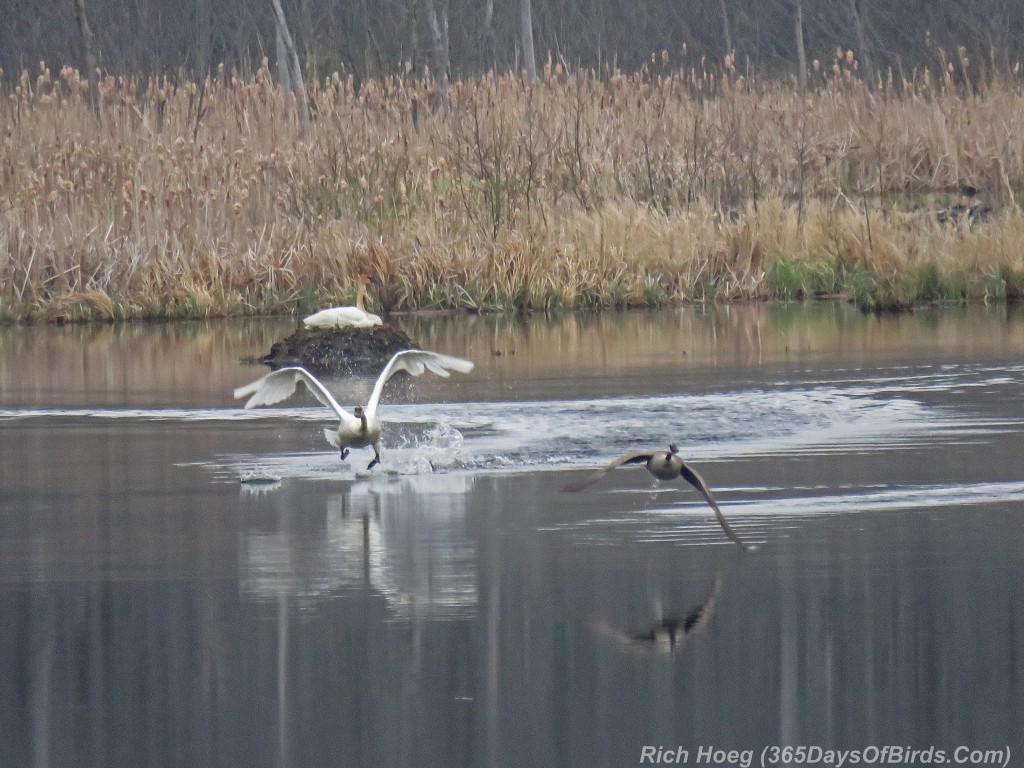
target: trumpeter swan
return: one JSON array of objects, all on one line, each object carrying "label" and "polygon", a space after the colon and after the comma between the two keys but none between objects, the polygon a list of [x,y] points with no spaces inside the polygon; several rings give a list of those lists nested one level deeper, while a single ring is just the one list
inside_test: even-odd
[{"label": "trumpeter swan", "polygon": [[252,396],[245,404],[245,408],[274,404],[293,395],[297,384],[300,380],[322,404],[333,410],[340,420],[336,430],[324,428],[325,438],[336,448],[341,449],[341,458],[346,460],[350,448],[373,447],[374,457],[366,469],[372,469],[380,460],[380,448],[381,424],[377,416],[377,410],[385,383],[397,372],[403,370],[416,377],[428,369],[443,378],[449,377],[449,369],[468,374],[475,365],[467,360],[424,350],[403,350],[392,357],[377,379],[366,407],[355,406],[352,414],[342,408],[320,381],[302,367],[286,367],[270,373],[258,380],[234,390],[234,398]]},{"label": "trumpeter swan", "polygon": [[601,469],[581,480],[566,485],[562,490],[572,492],[579,491],[601,480],[612,470],[623,465],[644,463],[648,471],[660,480],[671,480],[681,477],[693,486],[706,500],[713,510],[720,525],[727,536],[742,548],[748,548],[731,527],[721,511],[710,489],[701,476],[678,455],[678,446],[673,442],[667,451],[635,451],[619,457]]},{"label": "trumpeter swan", "polygon": [[366,290],[366,285],[371,279],[365,275],[361,275],[357,278],[358,286],[356,302],[356,306],[341,306],[321,310],[303,319],[306,328],[338,328],[349,327],[364,328],[382,325],[382,321],[380,317],[365,310],[364,306]]}]

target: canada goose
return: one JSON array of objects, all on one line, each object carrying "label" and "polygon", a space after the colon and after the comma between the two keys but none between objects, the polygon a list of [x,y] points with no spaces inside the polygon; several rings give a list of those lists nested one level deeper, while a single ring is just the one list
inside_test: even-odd
[{"label": "canada goose", "polygon": [[303,319],[305,328],[338,328],[349,327],[364,328],[382,325],[382,321],[380,317],[365,310],[364,306],[366,290],[366,286],[371,280],[367,275],[361,275],[357,278],[358,286],[356,302],[356,306],[341,306],[321,310]]},{"label": "canada goose", "polygon": [[562,491],[573,492],[579,491],[601,480],[613,469],[628,464],[645,464],[647,470],[659,480],[672,480],[681,477],[693,486],[706,500],[713,510],[720,525],[727,536],[742,548],[748,548],[731,527],[720,510],[710,489],[701,476],[678,455],[678,445],[671,443],[668,451],[635,451],[619,457],[601,469],[579,481],[566,485]]},{"label": "canada goose", "polygon": [[352,415],[341,407],[320,381],[302,367],[286,367],[270,373],[258,380],[234,390],[235,399],[251,395],[244,408],[274,404],[293,395],[297,384],[301,380],[321,403],[333,410],[340,420],[336,430],[324,428],[326,440],[341,451],[341,460],[347,459],[349,448],[373,446],[375,456],[366,469],[372,469],[380,460],[381,423],[377,417],[377,408],[386,382],[398,371],[403,370],[417,377],[427,369],[444,378],[449,377],[449,369],[464,373],[471,371],[475,365],[470,361],[424,350],[403,350],[392,357],[377,379],[367,406],[354,406]]}]

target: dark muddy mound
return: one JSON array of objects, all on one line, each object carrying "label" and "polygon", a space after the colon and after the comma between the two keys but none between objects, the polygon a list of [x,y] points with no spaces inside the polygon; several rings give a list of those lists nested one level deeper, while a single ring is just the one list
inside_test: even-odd
[{"label": "dark muddy mound", "polygon": [[406,349],[419,349],[418,345],[406,334],[395,326],[384,325],[371,328],[300,328],[289,336],[273,344],[269,354],[260,360],[275,369],[288,366],[301,366],[316,374],[341,374],[376,375],[396,352]]}]

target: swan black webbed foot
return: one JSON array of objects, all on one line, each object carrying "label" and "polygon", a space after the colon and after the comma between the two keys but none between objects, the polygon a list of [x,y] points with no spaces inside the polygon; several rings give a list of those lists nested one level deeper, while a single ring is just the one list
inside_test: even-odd
[{"label": "swan black webbed foot", "polygon": [[348,456],[350,452],[348,448],[341,448],[340,459],[344,461]]},{"label": "swan black webbed foot", "polygon": [[369,463],[367,467],[367,471],[371,470],[375,466],[380,463],[380,455],[375,455],[374,459]]}]

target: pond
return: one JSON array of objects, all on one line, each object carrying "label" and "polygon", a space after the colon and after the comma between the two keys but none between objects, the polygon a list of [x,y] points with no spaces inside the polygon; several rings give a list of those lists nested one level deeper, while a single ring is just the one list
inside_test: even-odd
[{"label": "pond", "polygon": [[[398,322],[425,347],[475,360],[472,374],[396,381],[385,393],[382,465],[367,473],[370,450],[356,448],[344,463],[321,435],[332,415],[304,393],[270,408],[243,410],[231,391],[266,372],[249,362],[292,328],[291,320],[0,329],[0,764],[16,766],[113,765],[349,765],[624,766],[676,759],[707,764],[709,746],[731,766],[774,746],[860,751],[864,763],[882,746],[942,750],[949,759],[1024,748],[1024,312],[982,307],[876,318],[839,305],[751,306],[559,317],[398,317]],[[733,528],[755,548],[742,552],[724,536],[704,501],[685,483],[656,483],[641,467],[622,467],[579,494],[561,488],[627,451],[665,447],[671,440],[708,482]],[[342,404],[363,400],[372,381],[330,380]]]}]

